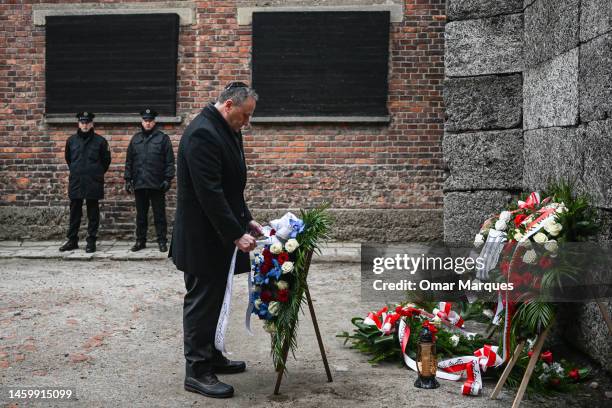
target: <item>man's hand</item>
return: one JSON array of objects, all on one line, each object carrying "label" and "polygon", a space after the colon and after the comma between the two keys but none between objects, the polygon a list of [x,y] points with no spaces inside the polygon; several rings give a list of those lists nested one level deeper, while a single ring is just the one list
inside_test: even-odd
[{"label": "man's hand", "polygon": [[164,193],[168,192],[170,189],[171,185],[170,181],[164,180],[166,181],[163,181],[160,187]]},{"label": "man's hand", "polygon": [[130,179],[126,179],[125,182],[125,191],[130,194],[132,194],[134,191],[133,181]]},{"label": "man's hand", "polygon": [[257,244],[256,245],[256,240],[252,235],[248,234],[244,234],[240,239],[234,241],[234,244],[243,252],[248,253],[253,250],[254,250]]},{"label": "man's hand", "polygon": [[258,237],[263,235],[263,229],[261,225],[256,221],[255,220],[251,220],[248,225],[249,229],[252,233],[253,236]]}]

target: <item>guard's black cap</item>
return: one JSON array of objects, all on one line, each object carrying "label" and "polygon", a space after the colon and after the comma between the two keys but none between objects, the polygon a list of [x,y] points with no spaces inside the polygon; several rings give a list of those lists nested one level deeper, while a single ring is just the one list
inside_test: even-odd
[{"label": "guard's black cap", "polygon": [[94,113],[90,112],[80,112],[76,114],[76,116],[79,122],[86,122],[86,123],[90,122],[94,119],[95,115]]},{"label": "guard's black cap", "polygon": [[158,113],[154,110],[150,108],[147,108],[140,112],[142,119],[150,120],[154,120],[158,115]]}]

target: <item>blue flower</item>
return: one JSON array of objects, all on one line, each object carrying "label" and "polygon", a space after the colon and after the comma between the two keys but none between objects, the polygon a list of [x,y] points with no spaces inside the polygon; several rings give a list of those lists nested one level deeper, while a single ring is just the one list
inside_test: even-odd
[{"label": "blue flower", "polygon": [[257,312],[260,318],[267,318],[267,315],[269,315],[268,310],[268,304],[264,303],[263,303],[259,306],[259,310]]},{"label": "blue flower", "polygon": [[305,226],[303,221],[298,219],[299,220],[295,220],[291,219],[289,221],[292,231],[290,235],[291,238],[296,238],[296,236],[304,230]]},{"label": "blue flower", "polygon": [[267,276],[272,277],[278,280],[280,277],[282,273],[280,266],[279,267],[277,263],[277,266],[273,269],[268,272]]},{"label": "blue flower", "polygon": [[256,285],[260,285],[267,284],[269,281],[269,277],[268,279],[267,274],[265,277],[260,274],[258,274],[254,276],[254,280]]}]

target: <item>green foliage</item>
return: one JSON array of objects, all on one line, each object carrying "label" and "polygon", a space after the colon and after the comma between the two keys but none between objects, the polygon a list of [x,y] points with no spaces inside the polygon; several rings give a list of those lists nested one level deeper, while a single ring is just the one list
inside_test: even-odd
[{"label": "green foliage", "polygon": [[525,338],[541,332],[552,323],[555,315],[555,305],[551,303],[540,302],[533,300],[522,303],[520,303],[512,320],[512,332],[513,338]]},{"label": "green foliage", "polygon": [[552,196],[555,202],[561,202],[565,204],[567,211],[557,215],[557,221],[563,226],[563,230],[562,238],[559,239],[560,242],[579,242],[587,240],[598,232],[600,227],[597,221],[597,214],[595,209],[592,204],[592,198],[587,194],[574,194],[575,189],[573,183],[566,181],[560,181],[550,185],[543,196],[545,197]]},{"label": "green foliage", "polygon": [[292,289],[293,293],[288,302],[281,304],[275,323],[276,330],[271,337],[271,352],[274,365],[277,369],[285,370],[286,368],[283,362],[283,352],[286,344],[293,354],[297,346],[296,334],[298,325],[298,316],[305,298],[304,293],[307,286],[307,275],[310,259],[313,253],[320,253],[319,244],[329,239],[329,233],[332,223],[331,215],[327,212],[328,204],[318,208],[306,211],[301,210],[301,218],[305,225],[304,231],[297,236],[299,245],[294,266],[294,285]]}]

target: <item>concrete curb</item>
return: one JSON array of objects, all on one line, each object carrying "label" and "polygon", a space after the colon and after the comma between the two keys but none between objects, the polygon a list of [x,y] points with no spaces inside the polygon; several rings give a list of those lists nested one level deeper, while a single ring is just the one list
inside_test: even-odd
[{"label": "concrete curb", "polygon": [[[154,261],[167,259],[167,253],[159,252],[155,243],[150,243],[147,248],[135,253],[129,250],[133,243],[126,241],[98,241],[97,246],[97,252],[90,254],[84,251],[85,244],[81,243],[79,249],[62,253],[57,249],[62,245],[63,241],[0,241],[0,259],[14,258],[33,259],[43,259],[86,260],[115,260],[120,261],[131,260],[145,261],[150,260]],[[360,262],[361,247],[359,243],[329,243],[321,247],[321,254],[315,254],[312,262],[333,262],[356,263]]]}]

